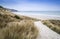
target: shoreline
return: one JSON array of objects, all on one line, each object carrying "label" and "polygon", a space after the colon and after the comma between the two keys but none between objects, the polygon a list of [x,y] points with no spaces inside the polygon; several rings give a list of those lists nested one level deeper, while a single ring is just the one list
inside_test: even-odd
[{"label": "shoreline", "polygon": [[49,15],[45,15],[39,14],[40,15],[34,14],[35,15],[31,14],[26,14],[14,12],[14,14],[25,16],[38,19],[43,20],[51,20],[49,19],[56,20],[60,20],[60,16]]}]

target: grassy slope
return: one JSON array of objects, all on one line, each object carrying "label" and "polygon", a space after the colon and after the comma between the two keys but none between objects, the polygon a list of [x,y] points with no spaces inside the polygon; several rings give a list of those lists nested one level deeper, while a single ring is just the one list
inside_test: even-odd
[{"label": "grassy slope", "polygon": [[2,8],[0,8],[0,39],[36,39],[37,35],[38,35],[38,31],[36,27],[34,26],[33,22],[38,20],[36,19],[23,16],[19,16],[14,14],[9,11]]},{"label": "grassy slope", "polygon": [[41,22],[44,22],[42,23],[46,25],[51,29],[60,34],[60,20],[45,20]]},{"label": "grassy slope", "polygon": [[[0,23],[1,27],[0,25],[1,28],[5,26],[4,25],[5,25],[10,22],[20,22],[22,20],[32,20],[37,21],[38,19],[28,17],[24,16],[18,15],[12,13],[7,10],[0,8]],[[1,22],[2,22],[2,23],[1,24]],[[5,24],[3,24],[3,23],[4,23]]]}]

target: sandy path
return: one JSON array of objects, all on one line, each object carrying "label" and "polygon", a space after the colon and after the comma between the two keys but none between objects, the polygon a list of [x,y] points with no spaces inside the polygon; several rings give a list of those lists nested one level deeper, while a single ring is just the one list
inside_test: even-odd
[{"label": "sandy path", "polygon": [[50,29],[45,25],[44,25],[39,21],[38,21],[34,23],[37,27],[39,30],[39,34],[37,38],[38,39],[60,39],[60,35]]},{"label": "sandy path", "polygon": [[[39,34],[37,38],[38,39],[60,39],[60,35],[50,29],[45,25],[44,25],[39,21],[33,23],[37,26],[37,27],[39,30]],[[44,20],[51,19],[56,19],[60,20],[60,17],[52,17],[48,16],[44,17],[46,16],[34,15],[29,15],[21,14],[19,13],[21,15],[31,17]],[[18,13],[14,13],[17,14],[18,14]]]}]

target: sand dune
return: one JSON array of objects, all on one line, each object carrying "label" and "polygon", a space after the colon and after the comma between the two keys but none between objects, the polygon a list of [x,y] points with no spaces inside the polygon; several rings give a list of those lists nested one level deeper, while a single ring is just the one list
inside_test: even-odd
[{"label": "sand dune", "polygon": [[[55,32],[49,28],[47,26],[43,24],[39,21],[33,23],[37,26],[37,27],[39,31],[39,35],[38,35],[37,39],[60,39],[60,35]],[[38,15],[34,15],[30,14],[32,15],[20,14],[21,15],[30,17],[40,19],[45,20],[52,19],[56,20],[60,20],[60,17],[56,16],[46,16]],[[17,14],[16,12],[15,14]]]}]

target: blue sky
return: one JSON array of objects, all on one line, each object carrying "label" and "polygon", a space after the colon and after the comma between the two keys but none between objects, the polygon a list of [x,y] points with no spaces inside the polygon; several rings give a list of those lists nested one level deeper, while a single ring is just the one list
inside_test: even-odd
[{"label": "blue sky", "polygon": [[23,11],[60,11],[60,0],[0,0],[0,5],[4,6],[5,7],[18,10]]}]

